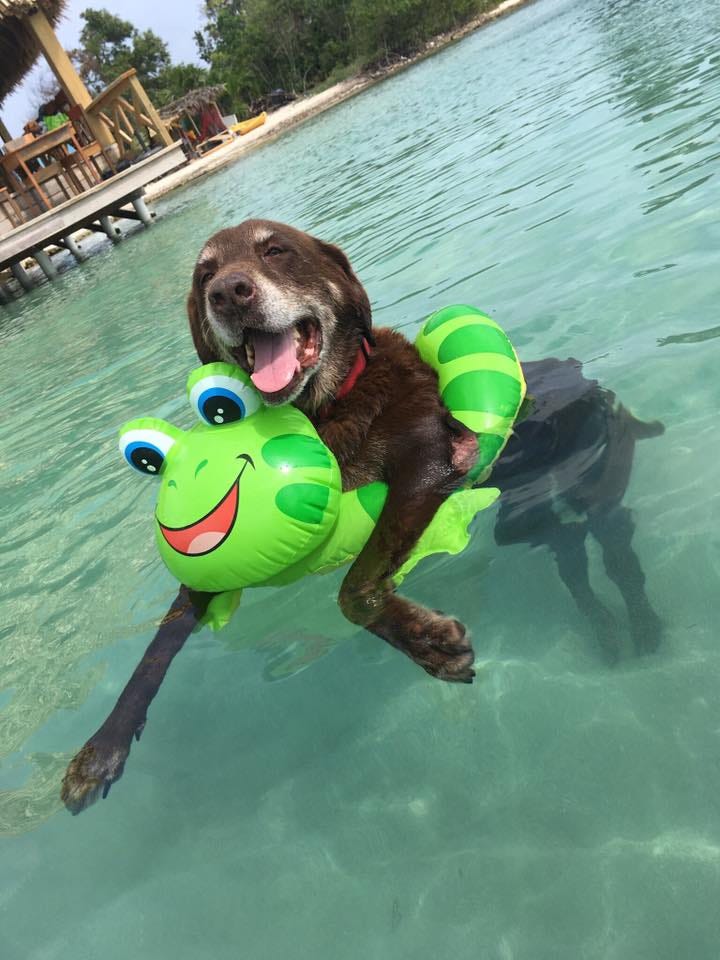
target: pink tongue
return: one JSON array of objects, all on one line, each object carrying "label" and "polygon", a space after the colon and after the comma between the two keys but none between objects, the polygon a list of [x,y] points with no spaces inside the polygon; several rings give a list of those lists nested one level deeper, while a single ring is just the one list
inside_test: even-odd
[{"label": "pink tongue", "polygon": [[253,331],[252,342],[255,352],[254,370],[250,377],[256,387],[264,393],[278,392],[287,386],[300,366],[297,357],[293,327],[281,333],[270,333],[262,331]]}]

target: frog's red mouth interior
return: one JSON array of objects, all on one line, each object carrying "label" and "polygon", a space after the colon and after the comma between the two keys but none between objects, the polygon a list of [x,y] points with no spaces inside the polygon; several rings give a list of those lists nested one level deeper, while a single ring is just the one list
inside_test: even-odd
[{"label": "frog's red mouth interior", "polygon": [[215,507],[201,519],[187,526],[175,528],[166,526],[157,519],[158,525],[165,540],[173,550],[188,556],[199,556],[212,552],[224,542],[233,528],[237,515],[239,499],[239,486],[242,475],[249,462],[254,466],[249,455],[240,455],[246,461],[240,473],[228,491]]}]

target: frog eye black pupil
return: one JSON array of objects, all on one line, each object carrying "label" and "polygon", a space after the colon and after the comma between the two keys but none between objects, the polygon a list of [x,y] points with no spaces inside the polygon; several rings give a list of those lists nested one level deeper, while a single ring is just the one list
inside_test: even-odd
[{"label": "frog eye black pupil", "polygon": [[164,459],[163,455],[155,448],[138,446],[130,454],[130,458],[133,464],[138,470],[152,475],[157,474],[162,466]]},{"label": "frog eye black pupil", "polygon": [[226,396],[218,396],[209,396],[204,402],[202,408],[202,412],[204,417],[208,423],[220,425],[237,421],[243,418],[243,410],[238,402]]}]

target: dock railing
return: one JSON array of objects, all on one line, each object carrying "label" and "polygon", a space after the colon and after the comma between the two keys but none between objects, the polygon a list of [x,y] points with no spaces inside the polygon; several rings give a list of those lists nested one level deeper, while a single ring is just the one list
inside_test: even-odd
[{"label": "dock railing", "polygon": [[174,141],[137,77],[137,73],[134,68],[122,74],[88,104],[83,110],[96,133],[99,125],[106,129],[116,144],[120,159],[133,156],[154,146],[170,146]]}]

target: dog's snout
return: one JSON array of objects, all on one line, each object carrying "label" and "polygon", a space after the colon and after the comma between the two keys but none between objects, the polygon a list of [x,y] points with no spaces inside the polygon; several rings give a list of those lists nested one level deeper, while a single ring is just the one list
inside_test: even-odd
[{"label": "dog's snout", "polygon": [[250,300],[254,296],[255,290],[255,286],[251,278],[246,273],[235,273],[230,276],[229,284],[232,288],[235,298],[242,301]]},{"label": "dog's snout", "polygon": [[256,290],[255,284],[249,275],[240,271],[234,271],[219,275],[213,279],[208,289],[208,300],[214,308],[241,307],[246,306],[254,297]]}]

